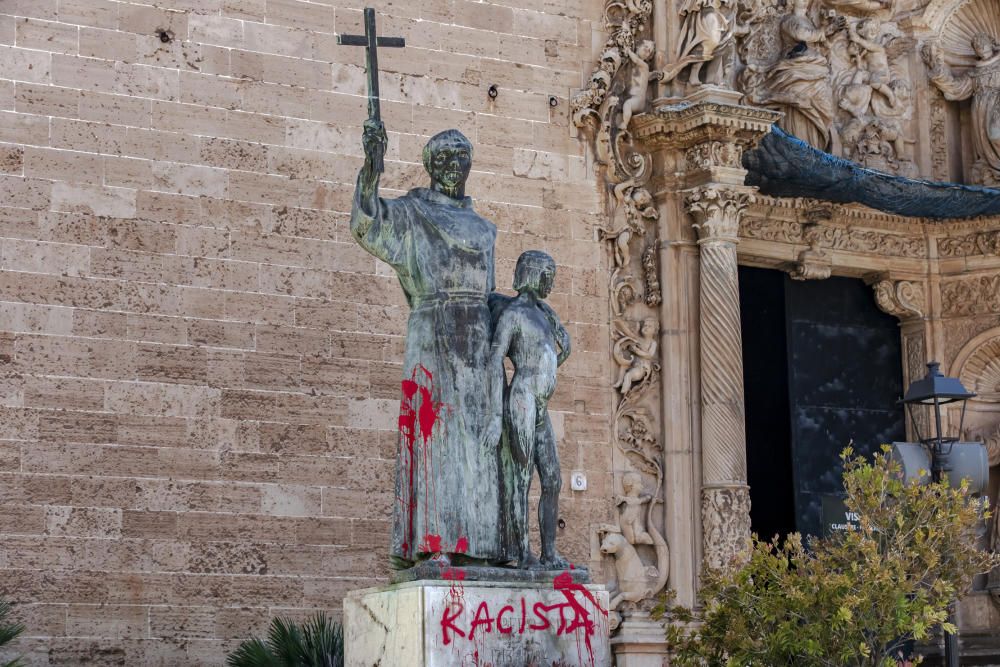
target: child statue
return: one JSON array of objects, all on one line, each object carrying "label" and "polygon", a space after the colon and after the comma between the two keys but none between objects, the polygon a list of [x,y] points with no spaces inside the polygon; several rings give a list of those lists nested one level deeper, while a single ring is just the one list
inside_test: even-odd
[{"label": "child statue", "polygon": [[623,495],[614,497],[617,506],[624,505],[620,517],[620,525],[622,533],[628,543],[633,545],[644,544],[654,544],[653,539],[646,529],[644,511],[645,505],[653,500],[651,495],[643,493],[642,477],[638,473],[630,472],[624,475],[622,479]]},{"label": "child statue", "polygon": [[[554,310],[543,301],[552,289],[556,268],[554,260],[544,252],[533,250],[522,253],[516,264],[513,287],[519,294],[515,298],[496,303],[495,323],[489,360],[490,378],[490,403],[495,410],[485,442],[488,447],[496,448],[503,432],[503,444],[499,453],[502,482],[501,521],[508,556],[522,569],[548,568],[553,569],[569,567],[554,547],[561,477],[555,437],[546,406],[555,389],[557,368],[570,355],[570,338]],[[537,469],[541,485],[538,515],[541,544],[541,561],[531,553],[528,526],[528,494],[533,468]],[[509,357],[514,367],[513,377],[507,387],[504,357]]]}]

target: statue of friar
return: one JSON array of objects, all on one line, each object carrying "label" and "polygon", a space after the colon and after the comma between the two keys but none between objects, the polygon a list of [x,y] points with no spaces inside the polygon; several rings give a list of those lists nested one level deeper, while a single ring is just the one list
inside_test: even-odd
[{"label": "statue of friar", "polygon": [[378,197],[379,169],[388,142],[382,122],[370,119],[365,123],[363,137],[365,161],[358,177],[350,225],[353,236],[362,247],[395,270],[411,310],[406,334],[392,536],[390,552],[395,568],[404,569],[430,557],[440,564],[495,564],[503,560],[505,548],[500,544],[498,463],[496,454],[479,446],[493,411],[488,405],[488,365],[492,330],[488,298],[494,290],[494,249],[497,227],[477,213],[464,189],[471,169],[473,149],[469,140],[455,129],[432,136],[423,151],[423,162],[431,180],[429,188],[415,188],[396,200]]}]

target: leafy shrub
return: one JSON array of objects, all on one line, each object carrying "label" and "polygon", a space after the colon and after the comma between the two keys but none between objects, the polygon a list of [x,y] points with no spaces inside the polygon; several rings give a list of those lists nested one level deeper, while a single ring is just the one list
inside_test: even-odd
[{"label": "leafy shrub", "polygon": [[806,549],[799,534],[764,542],[755,536],[746,562],[718,570],[704,569],[696,610],[672,605],[672,594],[665,595],[657,612],[669,621],[668,638],[676,667],[745,667],[751,665],[811,667],[895,667],[900,648],[907,639],[926,640],[938,625],[953,633],[957,629],[947,621],[948,605],[969,590],[973,576],[1000,564],[1000,556],[982,551],[977,546],[978,529],[987,513],[986,500],[971,497],[966,486],[954,490],[945,483],[922,485],[903,483],[899,465],[892,462],[885,447],[871,465],[848,449],[843,452],[846,507],[860,516],[859,528],[811,540]]},{"label": "leafy shrub", "polygon": [[239,647],[227,657],[227,667],[344,667],[344,646],[343,629],[339,622],[330,620],[324,613],[318,613],[301,626],[287,619],[279,618],[272,619],[266,642],[255,637],[241,643]]},{"label": "leafy shrub", "polygon": [[[23,625],[13,623],[8,620],[9,615],[11,611],[11,606],[6,602],[0,599],[0,648],[12,641],[24,631]],[[21,663],[18,658],[8,662],[2,663],[2,667],[19,667]]]}]

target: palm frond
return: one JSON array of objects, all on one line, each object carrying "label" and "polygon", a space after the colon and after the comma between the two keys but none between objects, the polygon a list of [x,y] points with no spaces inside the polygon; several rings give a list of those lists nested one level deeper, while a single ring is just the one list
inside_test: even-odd
[{"label": "palm frond", "polygon": [[283,667],[263,642],[258,638],[252,638],[241,643],[238,648],[227,656],[227,667]]},{"label": "palm frond", "polygon": [[344,646],[342,626],[321,612],[312,617],[301,626],[285,618],[274,618],[270,625],[266,641],[256,638],[245,641],[227,657],[227,667],[344,667]]},{"label": "palm frond", "polygon": [[[10,604],[4,600],[0,600],[0,647],[12,641],[24,631],[24,626],[20,624],[7,622],[7,619],[13,609]],[[0,665],[0,667],[21,667],[23,663],[19,659],[15,659]]]}]

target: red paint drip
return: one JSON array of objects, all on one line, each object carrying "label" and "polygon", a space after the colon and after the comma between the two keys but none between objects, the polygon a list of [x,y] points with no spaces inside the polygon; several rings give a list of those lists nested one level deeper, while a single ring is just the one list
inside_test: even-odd
[{"label": "red paint drip", "polygon": [[592,603],[597,610],[607,617],[609,612],[602,608],[593,595],[581,584],[573,583],[570,571],[564,571],[555,578],[553,584],[554,589],[563,593],[573,614],[571,619],[561,631],[567,633],[573,632],[578,628],[582,628],[584,632],[584,641],[592,664],[595,663],[591,638],[596,632],[595,622],[590,619],[591,615],[584,605],[576,598],[576,594],[581,594]]},{"label": "red paint drip", "polygon": [[[418,365],[412,370],[411,379],[402,381],[401,386],[402,394],[398,426],[405,448],[407,476],[407,497],[399,500],[403,503],[406,515],[406,538],[402,547],[405,556],[411,556],[410,549],[414,543],[415,521],[414,513],[417,505],[417,493],[415,475],[418,464],[415,448],[418,427],[425,448],[432,437],[435,426],[440,420],[440,413],[446,404],[433,401],[434,386],[432,373],[422,365]],[[414,402],[419,393],[420,399],[419,407],[415,406]],[[425,477],[429,474],[425,469]],[[425,498],[425,512],[427,503]]]},{"label": "red paint drip", "polygon": [[464,536],[458,538],[454,549],[454,553],[463,554],[467,553],[469,548],[468,539]]}]

